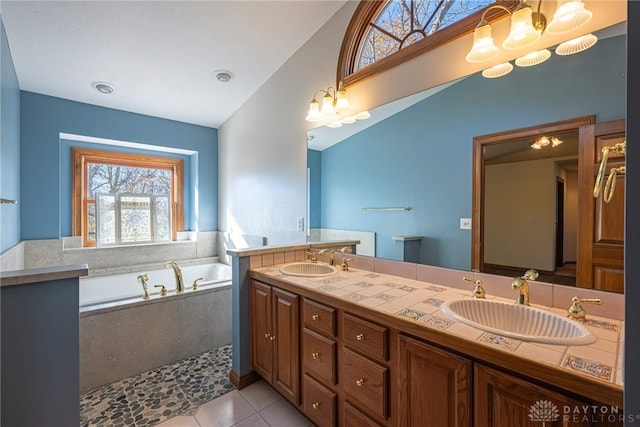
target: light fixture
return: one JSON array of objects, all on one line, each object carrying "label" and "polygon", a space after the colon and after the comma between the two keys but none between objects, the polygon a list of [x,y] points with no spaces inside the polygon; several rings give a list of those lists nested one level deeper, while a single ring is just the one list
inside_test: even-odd
[{"label": "light fixture", "polygon": [[551,145],[552,149],[562,144],[564,142],[555,136],[550,138],[546,136],[542,136],[532,143],[530,144],[531,148],[535,149],[539,149],[538,150]]},{"label": "light fixture", "polygon": [[537,65],[545,61],[551,57],[551,52],[547,49],[542,49],[542,50],[530,53],[526,55],[515,60],[515,64],[520,67],[527,67]]},{"label": "light fixture", "polygon": [[555,51],[559,55],[569,55],[581,52],[595,45],[598,39],[594,34],[587,34],[576,38],[559,44]]},{"label": "light fixture", "polygon": [[[358,120],[364,120],[370,118],[370,114],[367,110],[355,114],[345,115],[351,107],[347,97],[347,92],[342,81],[340,81],[337,90],[330,86],[325,90],[318,90],[314,95],[309,105],[309,109],[305,120],[311,122],[320,122],[324,121],[326,126],[332,128],[336,128],[340,127],[344,124],[350,124],[354,123]],[[323,95],[320,103],[318,100],[319,95]]]},{"label": "light fixture", "polygon": [[[349,109],[350,105],[347,96],[343,83],[340,81],[338,85],[338,90],[332,87],[329,87],[325,90],[318,90],[314,95],[310,103],[306,121],[315,122],[335,119],[337,115]],[[324,94],[321,105],[315,98],[320,94]]]},{"label": "light fixture", "polygon": [[509,73],[513,70],[513,65],[509,62],[498,64],[482,71],[483,77],[488,78],[498,78],[503,76]]},{"label": "light fixture", "polygon": [[495,57],[499,52],[499,48],[494,43],[491,32],[491,25],[484,21],[483,20],[476,28],[474,32],[474,42],[472,48],[466,56],[466,60],[471,63],[477,63],[489,60]]},{"label": "light fixture", "polygon": [[511,16],[511,25],[509,34],[503,43],[503,48],[512,50],[527,47],[540,39],[544,24],[541,18],[544,19],[543,15],[537,14],[536,26],[534,28],[533,12],[530,6],[528,6],[522,0]]},{"label": "light fixture", "polygon": [[227,83],[234,79],[234,75],[230,71],[224,70],[217,70],[213,72],[213,74],[217,80],[223,83]]},{"label": "light fixture", "polygon": [[590,21],[593,13],[586,9],[584,3],[579,0],[558,0],[557,4],[557,9],[553,16],[553,17],[546,30],[550,34],[560,34],[572,31],[584,25]]},{"label": "light fixture", "polygon": [[114,87],[110,84],[105,82],[92,82],[92,87],[98,91],[103,94],[110,94],[114,91]]}]

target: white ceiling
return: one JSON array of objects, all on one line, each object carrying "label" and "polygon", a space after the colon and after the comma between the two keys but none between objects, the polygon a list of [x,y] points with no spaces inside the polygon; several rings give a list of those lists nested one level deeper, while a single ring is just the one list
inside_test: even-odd
[{"label": "white ceiling", "polygon": [[[1,13],[21,90],[34,92],[91,104],[217,128],[229,117],[347,1],[319,0],[277,1],[273,0],[245,1],[1,1]],[[108,95],[101,94],[91,86],[96,80],[114,85],[115,91]],[[220,69],[230,70],[235,78],[227,84],[219,83],[213,72]]]}]

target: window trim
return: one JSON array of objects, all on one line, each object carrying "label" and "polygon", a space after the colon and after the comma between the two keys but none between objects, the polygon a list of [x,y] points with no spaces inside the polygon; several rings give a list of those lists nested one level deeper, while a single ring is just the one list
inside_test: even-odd
[{"label": "window trim", "polygon": [[[361,0],[354,13],[345,33],[338,58],[337,71],[337,82],[341,81],[348,86],[393,68],[407,61],[473,32],[480,20],[485,9],[480,10],[440,30],[365,67],[355,71],[358,61],[358,57],[363,40],[369,29],[369,25],[378,15],[387,4],[389,0]],[[491,24],[509,14],[505,11],[500,9],[491,9],[484,18]],[[518,2],[513,0],[498,0],[493,5],[501,5],[512,11]]]},{"label": "window trim", "polygon": [[88,202],[87,193],[88,183],[87,164],[94,163],[134,167],[171,170],[172,174],[171,208],[172,236],[172,241],[176,240],[177,232],[184,230],[184,162],[180,158],[155,156],[144,154],[90,149],[78,147],[72,147],[72,236],[82,236],[84,247],[96,247],[96,242],[87,240],[88,221],[87,208]]}]

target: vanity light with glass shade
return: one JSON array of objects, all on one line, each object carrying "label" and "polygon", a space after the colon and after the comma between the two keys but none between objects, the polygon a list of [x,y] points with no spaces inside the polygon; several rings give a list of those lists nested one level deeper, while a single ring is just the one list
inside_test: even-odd
[{"label": "vanity light with glass shade", "polygon": [[[325,122],[327,127],[335,128],[340,127],[344,124],[349,124],[354,123],[358,120],[364,120],[370,117],[369,111],[364,111],[354,114],[344,115],[351,107],[347,97],[347,92],[342,81],[340,81],[337,90],[330,86],[325,90],[318,90],[314,95],[310,103],[308,112],[305,119],[310,122]],[[317,96],[324,94],[322,98],[322,104],[317,100]]]},{"label": "vanity light with glass shade", "polygon": [[[540,39],[545,30],[550,34],[561,34],[576,30],[586,24],[592,17],[592,13],[586,9],[584,3],[578,0],[558,0],[556,11],[551,22],[547,25],[546,18],[540,11],[542,0],[538,2],[537,10],[535,13],[525,0],[521,0],[513,12],[502,5],[494,5],[487,8],[482,15],[481,19],[474,32],[474,41],[471,49],[466,56],[467,63],[481,63],[491,60],[499,54],[500,50],[496,45],[492,36],[492,28],[486,19],[487,12],[494,9],[503,9],[511,15],[509,34],[502,44],[503,48],[509,50],[523,49],[531,45]],[[588,34],[560,44],[556,50],[557,55],[567,55],[580,52],[589,48],[598,40],[593,34]],[[539,64],[550,58],[551,53],[548,49],[536,50],[514,60],[516,65],[522,67],[527,67]],[[483,76],[489,78],[496,78],[508,74],[513,68],[509,62],[493,66],[483,71]]]}]

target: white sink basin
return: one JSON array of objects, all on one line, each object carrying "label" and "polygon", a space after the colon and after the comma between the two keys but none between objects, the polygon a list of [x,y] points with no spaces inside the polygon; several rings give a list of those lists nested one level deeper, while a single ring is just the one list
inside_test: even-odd
[{"label": "white sink basin", "polygon": [[320,277],[329,276],[337,273],[338,270],[334,267],[326,264],[320,264],[308,262],[297,262],[284,265],[280,268],[280,272],[288,275],[308,277]]},{"label": "white sink basin", "polygon": [[547,311],[523,305],[478,299],[449,300],[441,305],[441,310],[449,316],[458,321],[482,330],[504,336],[526,341],[564,345],[585,345],[596,341],[596,337],[584,326],[578,322]]}]

